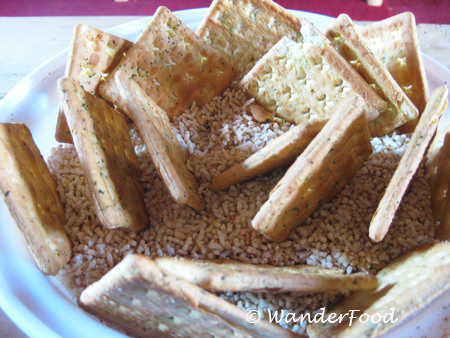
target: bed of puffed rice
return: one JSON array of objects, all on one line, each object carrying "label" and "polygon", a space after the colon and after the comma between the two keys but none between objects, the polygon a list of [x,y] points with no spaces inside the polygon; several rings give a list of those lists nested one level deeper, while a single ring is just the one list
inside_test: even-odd
[{"label": "bed of puffed rice", "polygon": [[[89,285],[99,279],[127,254],[136,253],[147,255],[176,255],[197,258],[233,258],[244,262],[273,264],[278,266],[305,263],[318,266],[337,267],[349,273],[364,271],[375,273],[403,253],[422,243],[434,241],[434,226],[429,197],[429,187],[422,166],[395,216],[394,222],[385,240],[380,243],[372,243],[368,237],[368,227],[373,214],[409,140],[405,134],[372,139],[373,153],[351,182],[329,203],[320,206],[304,225],[292,231],[288,239],[281,243],[272,242],[251,227],[251,220],[268,197],[269,193],[283,175],[285,169],[279,169],[266,176],[262,176],[220,192],[211,192],[207,187],[211,178],[247,157],[290,128],[290,124],[273,121],[261,123],[255,121],[245,107],[250,103],[238,89],[231,89],[201,109],[195,106],[174,121],[177,137],[189,157],[188,166],[192,169],[200,184],[200,190],[207,204],[205,212],[197,213],[188,207],[182,207],[175,203],[168,194],[153,165],[152,161],[135,129],[130,130],[142,172],[141,180],[146,189],[145,200],[151,223],[149,229],[139,233],[128,232],[120,229],[109,230],[101,226],[94,212],[93,206],[75,149],[70,145],[54,148],[48,161],[51,172],[56,176],[58,190],[66,209],[66,230],[73,243],[73,257],[59,274],[58,279],[75,298]],[[330,304],[340,297],[336,294],[284,295],[243,293],[221,293],[219,296],[248,310],[258,309],[267,319],[267,309],[274,311],[283,309],[294,313],[312,312]],[[287,324],[282,320],[281,325],[297,332],[304,332],[306,323]]]}]

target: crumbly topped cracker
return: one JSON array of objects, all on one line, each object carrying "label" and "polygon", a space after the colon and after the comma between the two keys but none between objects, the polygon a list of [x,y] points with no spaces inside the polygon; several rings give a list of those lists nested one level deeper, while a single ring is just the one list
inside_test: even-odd
[{"label": "crumbly topped cracker", "polygon": [[[429,96],[428,87],[425,71],[421,54],[414,15],[409,12],[405,12],[387,19],[380,21],[371,24],[360,28],[360,32],[371,51],[385,66],[395,80],[418,110],[420,115],[424,110]],[[417,118],[399,129],[404,133],[412,133],[418,122]]]},{"label": "crumbly topped cracker", "polygon": [[101,95],[127,113],[126,108],[118,92],[114,77],[117,71],[121,70],[136,82],[155,103],[168,113],[169,118],[181,114],[195,102],[199,106],[203,106],[230,86],[237,76],[238,72],[234,67],[228,64],[219,52],[201,40],[182,22],[165,7],[159,7],[151,21],[139,36],[120,63],[109,75],[99,89]]},{"label": "crumbly topped cracker", "polygon": [[248,264],[228,259],[219,259],[203,260],[167,257],[157,257],[153,260],[163,270],[185,279],[210,291],[257,292],[291,292],[310,293],[355,290],[367,289],[375,287],[377,283],[374,276],[366,273],[346,274],[340,269],[331,269],[306,265],[297,265],[282,267],[267,265]]},{"label": "crumbly topped cracker", "polygon": [[[132,42],[84,24],[78,24],[74,27],[68,60],[66,65],[65,76],[70,78],[74,82],[82,86],[84,90],[96,96],[98,86],[107,75],[116,66],[123,56],[126,51],[131,47]],[[59,112],[55,137],[58,142],[67,143],[73,143],[69,128],[63,111]]]},{"label": "crumbly topped cracker", "polygon": [[24,124],[14,123],[1,123],[0,128],[0,190],[11,213],[14,218],[25,241],[38,266],[45,275],[56,275],[61,268],[68,262],[71,256],[71,243],[64,230],[65,220],[64,209],[56,188],[56,183],[38,149],[33,140],[30,130]]},{"label": "crumbly topped cracker", "polygon": [[242,77],[250,71],[259,59],[267,53],[284,35],[297,42],[303,40],[300,32],[301,20],[297,17],[271,0],[243,0],[239,1],[227,0],[214,0],[203,20],[197,29],[196,34],[207,43],[222,53],[229,63],[239,69]]},{"label": "crumbly topped cracker", "polygon": [[79,305],[102,320],[121,327],[128,333],[140,337],[231,337],[289,337],[306,338],[306,336],[294,333],[275,324],[270,324],[262,320],[252,324],[246,320],[247,312],[185,280],[162,270],[150,259],[141,255],[129,255],[98,282],[90,286],[83,292],[78,301]]},{"label": "crumbly topped cracker", "polygon": [[434,91],[427,105],[425,110],[422,114],[403,156],[380,202],[369,227],[369,235],[371,239],[377,242],[382,241],[389,229],[398,208],[404,195],[420,164],[424,158],[433,136],[435,133],[440,119],[447,106],[448,87],[442,86]]},{"label": "crumbly topped cracker", "polygon": [[274,241],[283,241],[288,237],[290,230],[302,224],[314,211],[321,204],[331,200],[353,177],[359,169],[363,166],[364,162],[371,153],[372,149],[367,121],[363,111],[364,102],[361,97],[357,96],[345,101],[305,150],[298,158],[271,192],[269,198],[261,208],[252,221],[253,227]]},{"label": "crumbly topped cracker", "polygon": [[97,213],[102,224],[108,228],[126,227],[136,231],[146,228],[149,222],[145,208],[142,187],[138,180],[140,175],[139,166],[129,135],[128,127],[123,114],[117,112],[111,108],[102,100],[83,90],[80,85],[75,84],[68,78],[61,78],[58,83],[58,89],[64,105],[64,110],[84,172],[90,188]]},{"label": "crumbly topped cracker", "polygon": [[332,46],[330,42],[310,23],[306,19],[302,19],[302,28],[303,42],[298,43],[285,37],[274,46],[255,66],[242,80],[241,84],[245,91],[267,110],[288,121],[297,124],[308,121],[328,120],[342,101],[357,94],[365,100],[365,108],[368,119],[372,120],[386,109],[387,103],[378,96],[362,78]]},{"label": "crumbly topped cracker", "polygon": [[146,146],[161,177],[172,196],[175,201],[182,205],[186,204],[199,211],[205,209],[205,203],[202,196],[198,192],[198,184],[194,176],[188,169],[186,165],[187,159],[172,128],[170,121],[165,111],[158,106],[152,99],[145,94],[143,90],[122,71],[118,71],[115,76],[119,94],[127,110],[129,115],[135,122],[137,128]]},{"label": "crumbly topped cracker", "polygon": [[418,110],[406,95],[380,60],[372,53],[359,32],[348,15],[342,14],[328,26],[324,33],[336,49],[353,67],[376,92],[382,98],[388,102],[387,110],[383,112],[373,121],[369,125],[372,136],[382,136],[387,134],[393,130],[418,116]]},{"label": "crumbly topped cracker", "polygon": [[[377,337],[400,325],[406,321],[411,314],[423,308],[446,291],[450,285],[450,243],[440,243],[433,245],[424,245],[408,253],[383,269],[377,274],[378,286],[374,289],[356,292],[336,305],[332,310],[325,314],[322,322],[310,324],[306,329],[311,338],[329,337],[344,338]],[[350,326],[349,319],[352,309],[354,318]],[[335,315],[328,320],[328,316]],[[339,316],[343,316],[341,321]],[[376,322],[372,322],[371,318]]]}]

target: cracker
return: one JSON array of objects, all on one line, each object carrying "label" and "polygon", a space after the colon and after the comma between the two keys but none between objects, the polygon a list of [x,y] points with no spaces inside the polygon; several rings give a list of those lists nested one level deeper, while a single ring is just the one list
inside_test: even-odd
[{"label": "cracker", "polygon": [[438,131],[428,151],[427,156],[426,169],[429,179],[431,194],[431,205],[437,222],[436,237],[441,240],[450,240],[450,196],[449,192],[450,186],[450,126],[446,126],[448,127]]},{"label": "cracker", "polygon": [[130,334],[140,337],[272,337],[307,337],[261,320],[254,324],[249,324],[246,319],[247,313],[242,309],[204,290],[197,286],[160,269],[151,259],[141,255],[127,255],[118,265],[111,270],[99,281],[88,287],[80,296],[78,303],[84,309],[105,321],[121,328]]},{"label": "cracker", "polygon": [[[402,324],[415,312],[421,309],[438,297],[450,287],[450,243],[441,243],[432,245],[424,245],[405,255],[380,271],[377,275],[378,285],[375,289],[356,292],[336,305],[333,309],[324,315],[323,322],[308,325],[307,332],[311,338],[328,337],[344,338],[377,337]],[[354,318],[350,326],[349,319],[352,309]],[[378,323],[373,322],[366,316],[374,316],[374,321],[381,319]],[[333,314],[336,316],[331,320],[327,320],[328,316]],[[339,315],[348,315],[339,322]]]},{"label": "cracker", "polygon": [[384,194],[371,221],[369,228],[369,237],[376,242],[382,241],[388,231],[403,197],[420,164],[424,158],[432,138],[435,133],[440,119],[447,106],[447,100],[448,90],[446,86],[441,86],[434,91],[416,127],[394,174],[386,189]]},{"label": "cracker", "polygon": [[[78,24],[74,27],[68,60],[66,65],[65,76],[70,78],[74,82],[82,86],[84,90],[94,95],[97,95],[97,89],[102,80],[118,63],[125,53],[131,46],[132,42],[89,26],[82,24]],[[67,143],[73,143],[72,137],[63,111],[60,109],[57,122],[55,137],[58,142]]]},{"label": "cracker", "polygon": [[321,204],[331,200],[353,177],[363,164],[372,151],[370,136],[368,125],[363,109],[364,102],[361,97],[357,96],[345,101],[305,150],[298,158],[271,192],[269,198],[261,208],[252,221],[253,227],[274,241],[284,241],[289,235],[291,229],[301,225],[314,211]]},{"label": "cracker", "polygon": [[168,114],[169,118],[181,114],[195,102],[199,107],[208,103],[215,97],[222,94],[232,83],[236,78],[238,73],[236,69],[227,63],[220,53],[200,39],[182,22],[165,7],[159,7],[152,19],[122,60],[99,87],[100,94],[127,113],[124,103],[119,94],[114,76],[117,71],[121,70],[131,78]]},{"label": "cracker", "polygon": [[373,137],[385,135],[407,122],[412,120],[418,116],[418,110],[403,91],[386,68],[378,58],[372,53],[359,32],[348,15],[342,14],[328,26],[324,33],[336,49],[353,67],[376,92],[378,95],[388,103],[387,110],[383,112],[373,121],[369,125],[370,132]]},{"label": "cracker", "polygon": [[262,175],[271,172],[277,168],[285,166],[292,163],[305,149],[308,145],[320,131],[326,123],[325,121],[317,121],[313,122],[306,122],[296,126],[274,140],[242,162],[237,164],[219,175],[213,178],[212,182],[208,189],[213,191],[217,191],[225,189],[232,185],[246,181],[258,175]]},{"label": "cracker", "polygon": [[[420,117],[426,106],[429,94],[427,81],[420,49],[414,14],[406,12],[381,21],[379,21],[360,28],[360,32],[366,43],[375,56],[380,59],[395,80],[418,110]],[[412,133],[418,122],[418,117],[398,129],[403,133]]]},{"label": "cracker", "polygon": [[297,43],[285,37],[278,42],[255,66],[241,81],[242,88],[268,111],[292,123],[298,124],[308,121],[328,120],[342,101],[357,94],[365,100],[365,108],[368,119],[372,120],[385,110],[387,105],[342,56],[338,53],[327,39],[306,19],[302,19],[301,31],[303,38],[303,42]]},{"label": "cracker", "polygon": [[56,275],[61,268],[71,259],[71,243],[64,230],[65,220],[65,212],[56,188],[56,183],[32,137],[30,130],[24,124],[14,123],[0,123],[0,190],[9,209],[16,222],[21,233],[33,257],[41,271],[47,275]]},{"label": "cracker", "polygon": [[158,257],[153,259],[161,269],[182,278],[207,290],[223,292],[231,291],[236,292],[292,292],[309,293],[342,291],[351,291],[372,288],[376,286],[376,278],[372,275],[364,273],[346,274],[341,269],[331,269],[306,265],[298,265],[279,267],[268,265],[260,265],[248,264],[228,259],[220,259],[202,260],[167,257]]},{"label": "cracker", "polygon": [[124,115],[111,108],[102,100],[83,90],[81,86],[74,83],[68,77],[58,80],[58,89],[77,152],[90,189],[96,211],[101,223],[107,228],[111,229],[121,227],[129,228],[134,231],[138,231],[147,227],[149,222],[144,203],[143,188],[139,182],[140,173],[138,161],[129,136],[129,132]]},{"label": "cracker", "polygon": [[118,90],[124,105],[129,115],[134,121],[139,133],[148,149],[156,168],[172,197],[176,202],[182,205],[186,204],[199,211],[205,209],[205,203],[202,196],[198,192],[198,184],[195,177],[188,169],[186,165],[187,159],[183,151],[173,130],[166,112],[162,109],[149,97],[144,92],[134,81],[130,79],[124,71],[120,70],[115,75]]},{"label": "cracker", "polygon": [[259,59],[265,55],[281,38],[285,36],[297,42],[301,41],[300,29],[302,24],[299,18],[277,4],[270,0],[243,0],[239,1],[221,0],[214,0],[201,23],[196,30],[196,34],[207,43],[222,53],[224,57],[228,62],[239,70],[242,77],[250,71]]}]

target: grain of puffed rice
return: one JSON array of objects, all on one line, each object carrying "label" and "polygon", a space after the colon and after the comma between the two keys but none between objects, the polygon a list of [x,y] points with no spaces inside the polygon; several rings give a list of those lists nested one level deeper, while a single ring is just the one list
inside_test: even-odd
[{"label": "grain of puffed rice", "polygon": [[[288,239],[282,243],[272,242],[252,228],[251,220],[268,197],[269,193],[283,175],[285,169],[279,169],[271,174],[231,187],[226,191],[212,192],[206,187],[211,178],[246,158],[292,127],[289,123],[255,122],[245,106],[247,99],[239,89],[230,89],[201,109],[194,105],[182,115],[174,118],[174,129],[181,144],[189,159],[189,165],[200,184],[200,190],[207,204],[205,212],[197,213],[188,207],[181,207],[170,198],[136,130],[132,126],[130,132],[142,171],[141,180],[146,189],[145,204],[150,216],[150,228],[138,234],[120,229],[110,230],[102,227],[95,215],[82,171],[74,148],[70,145],[56,147],[48,160],[49,167],[57,179],[58,189],[66,209],[66,230],[73,243],[73,257],[59,274],[58,280],[76,298],[88,285],[99,279],[127,254],[138,253],[149,256],[160,255],[176,255],[201,259],[228,257],[245,262],[273,264],[279,266],[306,263],[310,265],[341,268],[348,273],[363,271],[375,273],[401,254],[422,243],[434,241],[434,222],[429,199],[430,191],[422,166],[395,217],[394,223],[384,241],[372,244],[368,236],[369,223],[409,139],[405,134],[372,139],[373,153],[353,180],[329,203],[321,205],[303,225],[292,231]],[[255,294],[247,293],[221,293],[221,297],[248,310],[257,309],[267,319],[267,309],[299,313],[316,311],[335,302],[342,295],[336,294],[297,295]],[[298,332],[304,332],[306,323],[285,323],[279,324]]]}]

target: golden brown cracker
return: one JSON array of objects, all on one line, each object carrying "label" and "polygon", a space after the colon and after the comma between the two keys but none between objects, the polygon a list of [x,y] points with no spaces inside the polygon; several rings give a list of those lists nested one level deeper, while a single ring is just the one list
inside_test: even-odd
[{"label": "golden brown cracker", "polygon": [[376,242],[383,240],[394,218],[395,214],[408,187],[425,155],[430,144],[431,140],[435,133],[440,119],[447,106],[447,100],[448,90],[446,86],[441,86],[434,91],[420,119],[391,180],[388,185],[369,226],[369,237]]},{"label": "golden brown cracker", "polygon": [[[420,48],[414,15],[409,12],[405,12],[384,20],[376,22],[360,28],[360,32],[369,48],[373,53],[385,66],[395,80],[418,110],[419,116],[424,110],[426,106],[429,94],[427,81]],[[399,128],[402,133],[412,133],[418,122],[418,117],[416,119]]]},{"label": "golden brown cracker", "polygon": [[175,115],[181,114],[195,102],[199,106],[203,106],[230,86],[237,76],[237,70],[226,62],[220,53],[201,40],[182,22],[165,7],[159,7],[152,19],[140,35],[119,64],[100,86],[99,91],[101,95],[127,113],[125,106],[118,92],[114,77],[117,71],[121,70],[136,82],[152,100],[166,112],[170,118]]},{"label": "golden brown cracker", "polygon": [[372,53],[359,32],[348,15],[342,14],[328,26],[324,32],[325,35],[336,49],[353,67],[376,92],[381,98],[388,102],[388,106],[386,110],[379,115],[375,120],[370,122],[369,127],[372,136],[382,136],[387,134],[393,130],[418,116],[418,110],[403,91],[386,68],[378,58]]},{"label": "golden brown cracker", "polygon": [[345,274],[342,270],[304,265],[298,265],[279,267],[268,265],[260,265],[248,264],[228,259],[218,259],[204,260],[167,257],[155,257],[154,262],[163,270],[185,279],[209,291],[234,292],[291,292],[310,293],[358,290],[376,287],[376,277],[367,273]]},{"label": "golden brown cracker", "polygon": [[139,164],[130,139],[129,132],[124,116],[111,108],[102,100],[83,90],[80,85],[76,84],[66,77],[59,80],[57,89],[64,104],[64,110],[74,141],[75,146],[93,198],[95,209],[102,224],[108,228],[126,227],[134,231],[142,230],[148,226],[149,220],[145,207],[142,187],[138,180],[140,176]]},{"label": "golden brown cracker", "polygon": [[338,53],[327,39],[310,23],[306,19],[302,19],[301,31],[304,41],[297,43],[285,37],[278,42],[255,66],[241,81],[241,85],[248,94],[256,99],[263,108],[287,121],[299,124],[308,121],[328,120],[342,101],[357,94],[365,100],[365,109],[369,121],[375,118],[386,109],[387,103],[378,96],[373,90],[343,57]]},{"label": "golden brown cracker", "polygon": [[65,212],[56,188],[56,183],[38,149],[33,140],[30,130],[24,124],[14,123],[1,123],[0,128],[0,189],[7,205],[30,251],[41,271],[47,275],[56,275],[61,268],[70,260],[72,245],[64,230],[65,220]]},{"label": "golden brown cracker", "polygon": [[124,106],[130,116],[134,121],[139,132],[152,158],[156,168],[172,197],[176,202],[182,205],[186,204],[199,211],[205,209],[205,203],[202,196],[198,192],[198,184],[194,176],[188,169],[186,165],[187,159],[181,147],[173,130],[166,112],[162,109],[149,97],[144,92],[134,81],[130,79],[123,70],[116,72],[115,76],[119,93]]},{"label": "golden brown cracker", "polygon": [[[84,90],[96,96],[98,86],[107,75],[118,63],[125,53],[131,46],[132,42],[84,24],[77,24],[74,28],[65,72],[65,76],[70,78],[74,82],[82,86]],[[58,117],[55,137],[58,142],[65,143],[73,143],[69,128],[63,111],[60,110]]]},{"label": "golden brown cracker", "polygon": [[88,287],[81,295],[78,301],[80,306],[100,319],[124,330],[129,334],[139,337],[237,337],[289,337],[306,338],[306,336],[294,333],[275,324],[271,324],[263,320],[251,324],[246,320],[247,312],[240,308],[208,292],[193,284],[162,270],[150,259],[141,255],[128,255],[115,267],[97,282]]},{"label": "golden brown cracker", "polygon": [[364,102],[361,97],[357,96],[345,101],[305,150],[298,158],[271,192],[269,198],[261,208],[252,221],[253,227],[274,241],[283,241],[288,237],[291,229],[301,225],[314,211],[319,205],[332,199],[353,177],[362,166],[372,150],[368,125],[363,109]]},{"label": "golden brown cracker", "polygon": [[[408,253],[386,267],[377,274],[378,286],[372,290],[358,291],[339,303],[324,316],[322,321],[308,325],[307,332],[311,338],[328,337],[344,338],[377,337],[402,324],[415,312],[421,309],[438,297],[450,287],[450,243],[440,243],[432,245],[424,245]],[[349,317],[353,317],[351,324]]]},{"label": "golden brown cracker", "polygon": [[213,178],[211,185],[208,187],[213,191],[217,191],[225,189],[232,185],[246,181],[258,175],[262,175],[271,172],[277,168],[285,166],[293,162],[304,150],[325,125],[326,121],[315,121],[313,122],[306,122],[296,126],[272,141],[263,148],[242,162],[237,164],[219,175]]},{"label": "golden brown cracker", "polygon": [[301,20],[297,17],[271,0],[243,0],[239,1],[225,0],[214,0],[196,31],[197,35],[208,44],[220,51],[228,62],[239,70],[242,77],[250,71],[259,59],[267,53],[284,35],[297,42],[301,42]]}]

